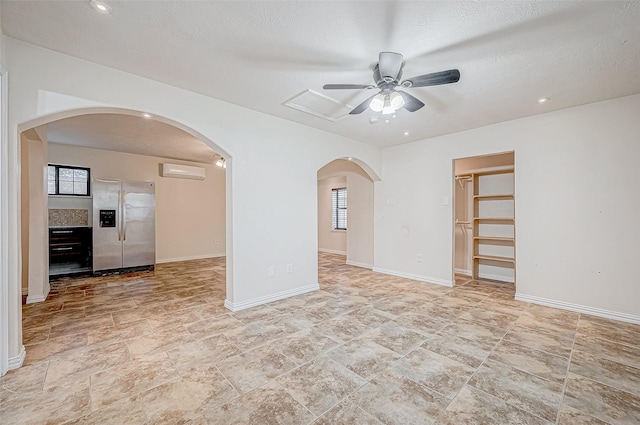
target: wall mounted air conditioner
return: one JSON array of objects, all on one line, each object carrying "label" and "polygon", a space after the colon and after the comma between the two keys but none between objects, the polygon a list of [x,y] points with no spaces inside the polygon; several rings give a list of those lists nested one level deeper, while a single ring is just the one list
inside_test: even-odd
[{"label": "wall mounted air conditioner", "polygon": [[162,166],[162,177],[179,178],[185,179],[204,180],[205,178],[205,169],[201,167],[197,167],[174,164],[164,163]]}]

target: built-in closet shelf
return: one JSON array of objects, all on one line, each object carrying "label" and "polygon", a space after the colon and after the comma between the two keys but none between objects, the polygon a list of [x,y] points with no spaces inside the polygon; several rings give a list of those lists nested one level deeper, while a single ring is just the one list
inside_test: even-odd
[{"label": "built-in closet shelf", "polygon": [[[506,169],[473,174],[473,233],[472,278],[479,279],[481,265],[496,270],[503,268],[513,268],[514,278],[515,280],[515,241],[514,237],[515,229],[513,180],[508,184],[506,179],[513,179],[513,170]],[[497,181],[503,181],[499,188],[495,183]],[[505,177],[492,177],[499,174]]]},{"label": "built-in closet shelf", "polygon": [[492,195],[477,195],[473,196],[474,200],[512,200],[514,199],[514,195],[510,194],[496,194]]},{"label": "built-in closet shelf", "polygon": [[473,221],[491,222],[507,224],[514,224],[515,222],[514,218],[500,217],[474,217]]},{"label": "built-in closet shelf", "polygon": [[488,260],[502,262],[515,263],[515,258],[503,257],[496,256],[482,255],[475,255],[474,257],[473,255],[473,260]]},{"label": "built-in closet shelf", "polygon": [[489,241],[504,242],[508,242],[512,243],[516,240],[513,238],[503,237],[483,236],[477,236],[473,238],[476,241]]}]

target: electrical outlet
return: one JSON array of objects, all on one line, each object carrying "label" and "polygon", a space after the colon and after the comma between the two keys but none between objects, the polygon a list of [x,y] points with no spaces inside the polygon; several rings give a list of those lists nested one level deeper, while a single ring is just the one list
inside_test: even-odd
[{"label": "electrical outlet", "polygon": [[287,264],[286,267],[286,272],[289,274],[293,273],[293,264]]},{"label": "electrical outlet", "polygon": [[423,255],[421,254],[417,254],[417,262],[421,263],[423,260]]},{"label": "electrical outlet", "polygon": [[268,267],[267,276],[270,277],[275,277],[276,271],[276,270],[275,266],[270,266]]}]

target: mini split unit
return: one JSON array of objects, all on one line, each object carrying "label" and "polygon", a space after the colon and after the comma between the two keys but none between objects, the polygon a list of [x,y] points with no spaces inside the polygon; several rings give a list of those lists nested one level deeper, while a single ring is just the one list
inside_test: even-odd
[{"label": "mini split unit", "polygon": [[199,180],[205,180],[205,169],[201,167],[197,167],[174,164],[164,163],[162,166],[162,176],[164,177],[177,178]]}]

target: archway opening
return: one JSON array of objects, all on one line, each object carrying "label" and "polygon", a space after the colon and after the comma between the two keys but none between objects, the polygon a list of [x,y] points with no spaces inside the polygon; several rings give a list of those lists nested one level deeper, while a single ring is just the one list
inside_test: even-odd
[{"label": "archway opening", "polygon": [[[38,119],[20,126],[22,177],[22,230],[23,286],[28,304],[23,317],[23,343],[27,346],[43,343],[41,336],[47,331],[48,339],[85,333],[88,343],[98,343],[121,324],[130,323],[137,310],[152,313],[154,318],[144,318],[152,329],[183,321],[195,321],[224,310],[224,300],[229,284],[226,274],[230,238],[227,234],[226,201],[230,186],[226,176],[232,162],[229,155],[199,133],[163,117],[145,117],[142,112],[107,108],[96,108],[72,111]],[[51,247],[51,231],[54,227],[66,234],[74,229],[91,228],[103,224],[95,208],[94,183],[98,180],[142,181],[155,183],[155,238],[153,272],[128,274],[109,269],[106,277],[94,278],[93,261],[84,262],[82,270],[55,270],[58,277],[53,287],[48,283],[54,248],[75,251],[73,243],[62,242],[60,246]],[[67,169],[86,169],[90,172],[85,194],[73,192],[75,186],[82,187],[82,181],[72,181],[70,194],[60,190],[59,173],[51,186],[50,165]],[[204,179],[173,178],[163,173],[164,164],[186,166],[204,175]],[[53,316],[58,311],[68,311],[69,318],[58,318],[49,323],[44,316]],[[96,239],[92,236],[89,247],[90,255],[96,254]],[[105,314],[111,316],[112,326],[98,323]]]},{"label": "archway opening", "polygon": [[318,170],[318,252],[335,256],[347,264],[372,269],[373,263],[373,178],[361,165],[358,160],[350,159],[337,159],[330,162]]}]

